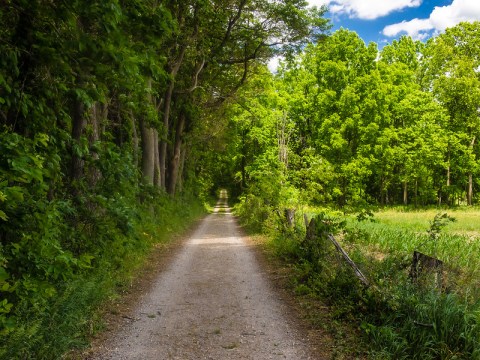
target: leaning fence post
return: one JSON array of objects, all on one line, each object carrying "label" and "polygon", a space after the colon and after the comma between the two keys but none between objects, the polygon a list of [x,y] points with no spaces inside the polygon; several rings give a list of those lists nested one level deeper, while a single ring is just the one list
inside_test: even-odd
[{"label": "leaning fence post", "polygon": [[327,234],[327,238],[332,242],[337,250],[342,256],[347,263],[352,267],[356,276],[366,287],[370,287],[370,284],[368,280],[363,274],[359,268],[348,255],[345,251],[335,239],[332,234]]}]

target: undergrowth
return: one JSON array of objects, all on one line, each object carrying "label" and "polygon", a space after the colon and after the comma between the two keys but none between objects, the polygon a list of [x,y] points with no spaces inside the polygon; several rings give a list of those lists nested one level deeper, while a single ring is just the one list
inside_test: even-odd
[{"label": "undergrowth", "polygon": [[[338,212],[326,211],[314,216],[318,225],[314,239],[306,236],[303,214],[298,212],[294,226],[288,226],[281,211],[267,211],[263,221],[254,225],[269,235],[271,247],[279,257],[293,266],[293,285],[297,294],[318,297],[331,306],[332,322],[339,321],[360,329],[363,334],[362,342],[368,350],[368,358],[377,359],[480,359],[480,261],[479,256],[480,242],[456,233],[444,233],[443,228],[452,220],[448,215],[439,214],[430,220],[430,227],[420,231],[404,230],[378,222],[372,212],[362,212],[356,216],[342,216]],[[410,275],[413,250],[417,250],[444,261],[441,275],[426,271],[420,278],[413,281]],[[371,283],[369,287],[362,285],[325,235],[332,232]],[[237,206],[239,214],[247,213],[246,222],[248,226],[254,218],[251,213],[263,213],[264,209],[245,210],[248,204],[257,204],[258,200],[251,199]],[[442,277],[442,284],[438,285],[438,276]]]},{"label": "undergrowth", "polygon": [[[166,195],[151,193],[145,198],[144,205],[138,205],[124,214],[123,222],[114,226],[109,226],[117,214],[105,219],[89,219],[95,224],[89,224],[95,231],[91,240],[99,246],[91,246],[91,258],[90,265],[82,271],[78,271],[56,281],[50,281],[49,285],[55,292],[53,296],[45,296],[39,291],[28,291],[28,296],[17,296],[17,300],[9,315],[14,321],[11,328],[0,333],[0,359],[57,359],[73,348],[81,348],[88,345],[88,339],[101,328],[102,321],[98,317],[98,308],[103,303],[118,296],[124,286],[128,284],[154,245],[168,241],[171,235],[186,228],[205,211],[204,206],[198,201],[189,197],[174,199]],[[26,288],[25,281],[17,287]],[[31,279],[32,285],[39,280]],[[83,237],[84,233],[75,236]]]}]

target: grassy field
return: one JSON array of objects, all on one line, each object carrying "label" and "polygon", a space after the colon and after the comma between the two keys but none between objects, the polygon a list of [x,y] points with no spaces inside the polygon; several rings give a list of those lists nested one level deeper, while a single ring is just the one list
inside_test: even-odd
[{"label": "grassy field", "polygon": [[466,235],[473,238],[480,237],[480,208],[464,208],[452,209],[441,211],[437,209],[410,211],[404,211],[397,209],[391,209],[380,211],[375,213],[375,217],[380,223],[394,227],[397,227],[402,230],[425,231],[429,228],[431,222],[439,212],[445,212],[456,219],[456,221],[447,225],[444,230],[447,233],[452,233]]},{"label": "grassy field", "polygon": [[366,254],[376,254],[376,258],[388,256],[407,261],[415,250],[437,258],[445,263],[447,271],[451,274],[449,278],[455,291],[469,296],[473,300],[480,300],[480,209],[459,209],[446,212],[456,221],[446,221],[436,237],[428,233],[435,216],[439,212],[435,210],[411,211],[407,212],[389,209],[374,214],[374,221],[351,222],[349,226],[351,232],[356,233],[355,242],[362,252]]},{"label": "grassy field", "polygon": [[[464,208],[439,212],[434,210],[402,211],[398,209],[383,210],[375,213],[372,219],[360,221],[350,217],[343,240],[348,250],[359,263],[369,278],[373,280],[388,305],[388,316],[379,315],[374,308],[366,331],[377,350],[381,348],[380,358],[457,359],[480,359],[480,208]],[[435,287],[436,281],[431,275],[421,287],[413,286],[408,276],[414,249],[443,261],[444,265],[441,276],[443,280],[441,289]],[[440,218],[441,226],[432,232],[434,219],[438,213],[446,213],[456,221],[449,221],[446,217]]]}]

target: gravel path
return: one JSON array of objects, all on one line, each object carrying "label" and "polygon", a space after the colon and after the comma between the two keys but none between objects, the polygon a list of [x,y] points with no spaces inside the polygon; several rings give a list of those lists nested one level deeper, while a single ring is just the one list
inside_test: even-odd
[{"label": "gravel path", "polygon": [[150,293],[143,297],[127,324],[102,346],[100,353],[93,359],[196,359],[312,359],[305,342],[290,321],[287,307],[279,300],[261,269],[252,251],[243,238],[233,217],[229,212],[224,194],[213,213],[206,218],[181,250],[165,272],[161,273]]}]

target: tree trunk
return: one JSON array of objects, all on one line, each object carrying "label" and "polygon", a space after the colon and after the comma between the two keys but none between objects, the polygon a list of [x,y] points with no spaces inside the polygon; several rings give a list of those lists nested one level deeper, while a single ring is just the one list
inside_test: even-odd
[{"label": "tree trunk", "polygon": [[135,167],[138,168],[139,164],[139,141],[136,122],[134,116],[133,111],[130,111],[130,117],[132,129],[132,134],[133,158]]},{"label": "tree trunk", "polygon": [[174,82],[172,79],[169,87],[166,92],[164,100],[163,119],[163,135],[160,143],[159,158],[161,185],[160,183],[161,188],[165,189],[166,183],[165,184],[166,174],[166,170],[167,148],[167,141],[169,133],[169,120],[171,105],[172,98],[174,86]]},{"label": "tree trunk", "polygon": [[154,163],[155,159],[154,138],[154,133],[153,129],[145,125],[143,120],[141,124],[142,144],[142,172],[144,180],[147,184],[152,185],[154,184]]},{"label": "tree trunk", "polygon": [[153,137],[154,157],[154,184],[155,186],[160,188],[162,179],[160,169],[159,145],[159,139],[158,130],[154,129],[152,129],[153,133]]},{"label": "tree trunk", "polygon": [[286,171],[288,168],[288,136],[286,132],[286,126],[287,118],[285,114],[283,114],[280,121],[277,122],[277,141],[278,147],[279,161],[284,164]]},{"label": "tree trunk", "polygon": [[418,202],[418,179],[415,179],[415,208],[417,208]]},{"label": "tree trunk", "polygon": [[450,157],[450,148],[448,148],[447,161],[447,166],[446,183],[446,187],[445,202],[448,204],[452,204],[451,202],[450,195],[449,191],[451,174]]},{"label": "tree trunk", "polygon": [[467,200],[467,205],[471,206],[472,205],[473,195],[473,177],[472,173],[469,173],[468,180]]},{"label": "tree trunk", "polygon": [[[72,138],[73,142],[72,147],[80,146],[80,140],[85,128],[87,123],[87,119],[84,115],[84,105],[79,99],[75,99],[73,107],[72,126]],[[72,148],[72,157],[71,172],[71,176],[73,180],[78,180],[82,178],[84,173],[84,161],[76,149]]]},{"label": "tree trunk", "polygon": [[241,170],[241,182],[240,186],[242,191],[246,188],[246,157],[247,153],[246,136],[246,132],[244,129],[242,132],[242,144],[241,163],[240,162]]},{"label": "tree trunk", "polygon": [[[467,200],[467,205],[471,206],[473,203],[473,176],[472,172],[470,172],[468,177],[468,181]],[[471,142],[470,147],[472,150],[473,153],[473,149],[475,142],[476,137],[474,136]]]},{"label": "tree trunk", "polygon": [[284,213],[286,221],[288,228],[293,228],[295,224],[295,214],[296,210],[294,209],[285,209]]},{"label": "tree trunk", "polygon": [[[96,102],[89,110],[88,123],[91,128],[91,132],[88,137],[89,143],[91,149],[91,156],[94,160],[98,160],[99,156],[94,148],[94,144],[100,140],[103,127],[102,128],[102,123],[106,118],[108,114],[108,109],[107,105]],[[94,187],[100,178],[101,176],[100,170],[97,167],[93,166],[88,169],[88,181],[90,186]]]},{"label": "tree trunk", "polygon": [[[142,146],[142,172],[144,180],[147,184],[151,185],[155,185],[155,162],[156,158],[155,141],[155,132],[156,130],[146,124],[144,120],[142,120],[140,126],[141,126]],[[149,105],[152,105],[152,98],[150,90],[147,94],[147,100]],[[152,89],[152,79],[148,77],[146,86],[147,85],[148,89]]]},{"label": "tree trunk", "polygon": [[380,205],[383,206],[385,205],[384,198],[384,177],[382,176],[380,180]]},{"label": "tree trunk", "polygon": [[406,205],[408,204],[408,184],[406,180],[405,179],[403,186],[404,184],[403,191],[403,204]]},{"label": "tree trunk", "polygon": [[187,44],[184,44],[181,49],[177,60],[172,67],[170,73],[170,82],[166,92],[164,96],[163,107],[163,127],[164,127],[160,144],[159,157],[160,174],[161,182],[161,186],[164,190],[166,186],[166,171],[167,149],[167,141],[169,137],[170,129],[170,122],[169,120],[173,93],[175,86],[175,79],[183,61],[185,53],[187,48]]},{"label": "tree trunk", "polygon": [[185,123],[186,117],[183,112],[179,115],[176,127],[175,136],[175,141],[174,145],[173,152],[170,164],[169,176],[168,189],[167,189],[169,194],[174,195],[178,179],[181,155],[182,140]]},{"label": "tree trunk", "polygon": [[184,175],[185,163],[186,155],[187,151],[187,147],[185,143],[183,143],[180,152],[180,164],[178,174],[177,187],[176,191],[178,192],[182,192],[183,190]]}]

